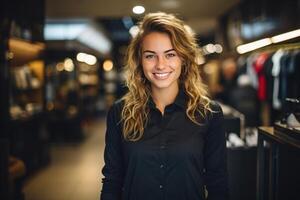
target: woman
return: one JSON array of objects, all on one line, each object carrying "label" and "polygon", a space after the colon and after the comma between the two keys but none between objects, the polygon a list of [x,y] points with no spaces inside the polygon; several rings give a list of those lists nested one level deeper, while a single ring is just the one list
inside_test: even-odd
[{"label": "woman", "polygon": [[200,77],[196,61],[198,49],[195,39],[181,20],[172,15],[163,13],[152,13],[145,16],[140,25],[139,33],[132,40],[128,48],[126,69],[127,75],[126,83],[128,88],[127,94],[113,105],[108,113],[107,120],[106,145],[104,155],[105,165],[102,171],[104,176],[101,200],[157,200],[161,199],[172,200],[200,200],[205,199],[205,186],[210,200],[227,199],[228,194],[227,187],[225,133],[222,128],[223,116],[222,111],[218,105],[209,99]]}]

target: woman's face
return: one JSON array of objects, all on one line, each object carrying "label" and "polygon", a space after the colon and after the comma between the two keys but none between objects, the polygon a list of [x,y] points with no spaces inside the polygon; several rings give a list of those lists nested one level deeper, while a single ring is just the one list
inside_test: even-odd
[{"label": "woman's face", "polygon": [[151,84],[152,89],[178,89],[178,80],[180,76],[181,72],[181,67],[182,63],[181,59],[177,53],[172,45],[169,35],[165,33],[156,32],[152,32],[145,36],[142,43],[142,63],[143,71],[145,76]]}]

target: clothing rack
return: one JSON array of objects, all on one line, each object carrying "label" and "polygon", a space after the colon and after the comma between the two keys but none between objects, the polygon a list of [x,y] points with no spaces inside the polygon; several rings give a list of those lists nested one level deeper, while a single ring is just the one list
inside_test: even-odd
[{"label": "clothing rack", "polygon": [[300,49],[300,42],[298,42],[294,43],[280,44],[272,45],[268,46],[257,49],[246,53],[244,55],[248,56],[249,55],[253,53],[268,52],[272,52],[276,51],[280,49],[287,50],[291,50]]},{"label": "clothing rack", "polygon": [[[276,44],[264,47],[242,55],[239,57],[240,61],[240,66],[244,66],[247,67],[248,58],[254,57],[252,58],[254,58],[260,54],[266,53],[271,55],[269,55],[270,57],[274,53],[281,49],[285,52],[293,53],[291,52],[294,50],[299,51],[300,49],[300,42],[293,42],[295,43]],[[269,125],[269,123],[274,123],[275,118],[279,118],[282,112],[282,108],[278,108],[282,106],[279,106],[273,109],[273,103],[275,103],[269,100],[272,99],[272,95],[271,97],[269,92],[269,98],[265,99],[267,97],[264,97],[264,101],[261,101],[260,115],[263,125]],[[279,98],[276,100],[280,100],[279,95],[274,95]],[[293,85],[293,88],[298,87]],[[268,73],[272,73],[269,70]],[[273,88],[273,86],[271,83],[271,87]],[[299,83],[297,82],[296,86]]]}]

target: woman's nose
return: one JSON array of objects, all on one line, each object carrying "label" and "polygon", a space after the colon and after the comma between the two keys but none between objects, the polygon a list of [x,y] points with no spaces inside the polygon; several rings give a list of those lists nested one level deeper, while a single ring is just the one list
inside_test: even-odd
[{"label": "woman's nose", "polygon": [[161,70],[165,68],[167,63],[166,62],[165,58],[161,56],[159,57],[158,57],[156,65],[156,69]]}]

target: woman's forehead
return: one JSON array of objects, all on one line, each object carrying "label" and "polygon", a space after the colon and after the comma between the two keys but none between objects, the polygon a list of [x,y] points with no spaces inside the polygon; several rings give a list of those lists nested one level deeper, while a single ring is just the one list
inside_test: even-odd
[{"label": "woman's forehead", "polygon": [[142,43],[142,51],[149,51],[160,52],[164,52],[171,49],[174,49],[169,35],[165,33],[155,32],[153,32],[148,34],[143,38]]}]

